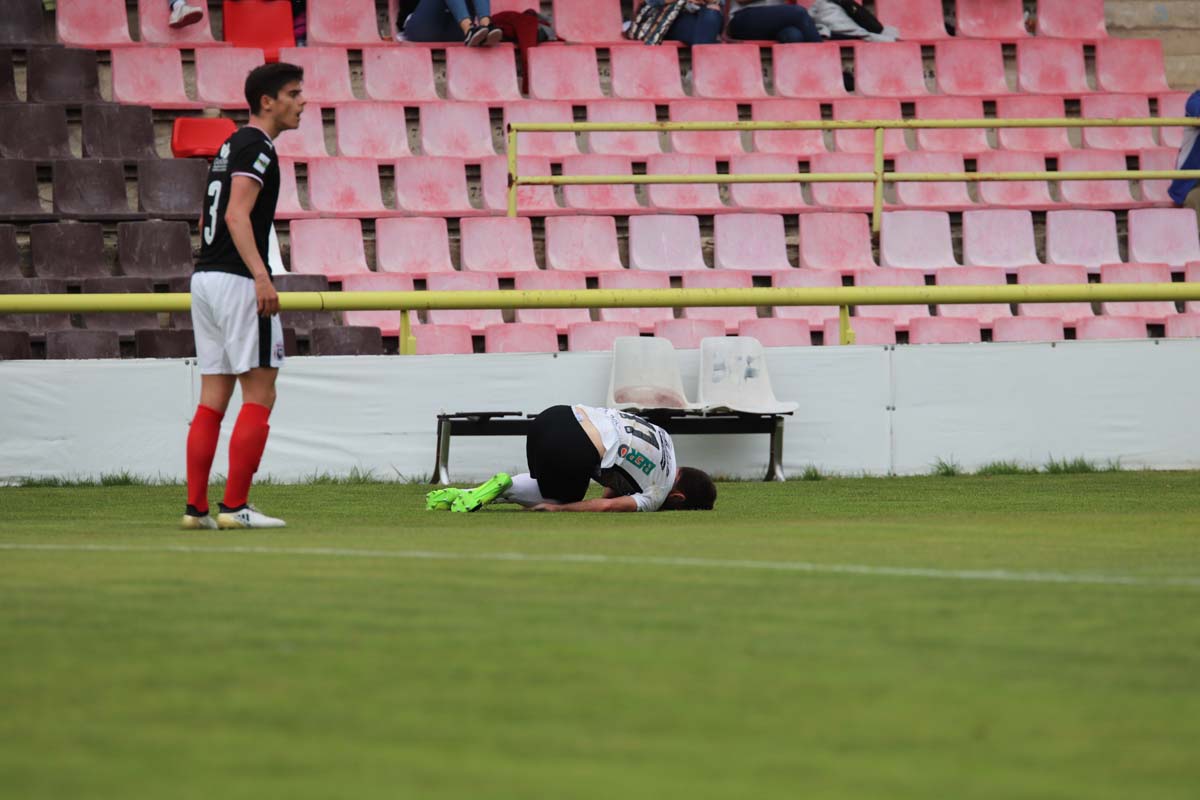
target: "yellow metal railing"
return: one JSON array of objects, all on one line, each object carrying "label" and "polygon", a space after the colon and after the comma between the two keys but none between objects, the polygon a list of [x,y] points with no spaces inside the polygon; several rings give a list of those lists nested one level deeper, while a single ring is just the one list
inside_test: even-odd
[{"label": "yellow metal railing", "polygon": [[[508,216],[517,216],[517,192],[520,186],[551,185],[794,183],[841,182],[871,182],[875,185],[871,230],[877,234],[880,230],[885,184],[902,182],[1068,180],[1155,179],[1200,178],[1200,170],[1036,171],[997,173],[964,172],[958,173],[885,172],[884,131],[892,129],[1106,128],[1121,127],[1179,127],[1200,125],[1200,118],[1141,118],[1095,119],[1062,118],[1054,119],[897,120],[838,121],[831,120],[809,121],[610,123],[510,123],[507,128],[508,146]],[[874,130],[874,172],[678,175],[522,176],[518,173],[519,134],[523,132],[660,132],[683,131],[757,131],[762,130]]]}]

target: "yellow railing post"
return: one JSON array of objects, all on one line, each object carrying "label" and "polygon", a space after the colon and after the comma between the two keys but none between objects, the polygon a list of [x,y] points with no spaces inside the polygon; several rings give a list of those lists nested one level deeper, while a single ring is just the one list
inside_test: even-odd
[{"label": "yellow railing post", "polygon": [[512,217],[517,217],[517,192],[518,188],[517,179],[518,162],[517,155],[517,148],[518,132],[510,123],[508,127],[507,157],[508,165],[508,177],[507,216]]},{"label": "yellow railing post", "polygon": [[850,320],[849,306],[844,305],[839,307],[839,343],[842,345],[853,345],[856,339]]},{"label": "yellow railing post", "polygon": [[416,351],[416,341],[412,331],[410,316],[413,312],[408,309],[401,309],[400,314],[399,343],[399,355],[414,355]]},{"label": "yellow railing post", "polygon": [[883,206],[884,182],[884,146],[885,132],[883,127],[876,127],[874,133],[874,171],[875,175],[872,224],[872,233],[879,234],[881,227],[881,217]]}]

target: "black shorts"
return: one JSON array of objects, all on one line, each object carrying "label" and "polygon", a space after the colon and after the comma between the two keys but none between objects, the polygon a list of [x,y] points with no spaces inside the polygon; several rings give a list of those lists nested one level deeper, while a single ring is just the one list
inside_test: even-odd
[{"label": "black shorts", "polygon": [[593,475],[600,464],[601,458],[594,444],[576,418],[571,406],[560,405],[547,408],[534,418],[526,441],[527,459],[530,475],[538,481],[539,490],[544,498],[562,503],[572,503],[583,499]]}]

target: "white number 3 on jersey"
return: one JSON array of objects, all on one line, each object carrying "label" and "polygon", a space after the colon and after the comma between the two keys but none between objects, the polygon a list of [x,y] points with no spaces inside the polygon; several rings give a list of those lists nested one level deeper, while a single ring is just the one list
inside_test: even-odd
[{"label": "white number 3 on jersey", "polygon": [[217,223],[217,215],[219,207],[222,184],[220,180],[214,180],[208,185],[206,194],[212,199],[209,209],[209,220],[202,232],[204,243],[210,245],[212,244],[215,234],[215,230]]}]

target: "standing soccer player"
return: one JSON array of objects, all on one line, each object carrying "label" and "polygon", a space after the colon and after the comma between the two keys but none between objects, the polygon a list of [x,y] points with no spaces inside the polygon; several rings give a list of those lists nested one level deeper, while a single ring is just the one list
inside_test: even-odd
[{"label": "standing soccer player", "polygon": [[[188,502],[182,522],[183,529],[282,528],[285,521],[262,514],[248,502],[249,490],[269,434],[268,420],[276,398],[276,377],[285,355],[278,299],[267,264],[269,236],[273,225],[280,180],[278,158],[272,141],[283,131],[298,128],[305,102],[302,92],[303,69],[294,65],[278,62],[253,69],[246,78],[245,91],[251,119],[222,145],[209,171],[201,227],[202,247],[191,282],[192,316],[198,361],[201,369],[201,396],[187,439]],[[221,423],[236,384],[241,386],[243,403],[231,436],[226,490],[215,521],[208,511],[207,488]]]}]

